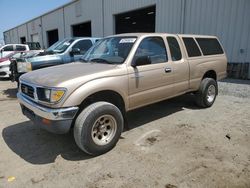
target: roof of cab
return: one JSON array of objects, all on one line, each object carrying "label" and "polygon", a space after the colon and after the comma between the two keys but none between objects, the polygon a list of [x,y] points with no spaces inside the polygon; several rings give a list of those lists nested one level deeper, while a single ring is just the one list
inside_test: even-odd
[{"label": "roof of cab", "polygon": [[91,39],[96,40],[97,39],[101,39],[101,37],[73,37],[68,39],[72,39],[77,40],[82,39]]},{"label": "roof of cab", "polygon": [[132,37],[132,36],[136,37],[147,36],[160,36],[171,35],[175,35],[181,37],[197,37],[212,38],[218,38],[215,36],[209,35],[205,35],[189,34],[180,34],[164,33],[122,33],[124,34],[119,34],[115,35],[107,36],[107,38],[110,37],[121,36],[121,37],[125,36],[123,37],[127,36]]}]

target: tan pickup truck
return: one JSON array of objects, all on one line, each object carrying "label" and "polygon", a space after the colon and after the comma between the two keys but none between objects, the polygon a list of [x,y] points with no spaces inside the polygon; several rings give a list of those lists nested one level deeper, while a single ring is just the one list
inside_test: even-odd
[{"label": "tan pickup truck", "polygon": [[110,150],[116,145],[123,130],[126,112],[140,107],[177,96],[187,93],[194,93],[196,96],[196,101],[199,106],[204,108],[212,106],[218,93],[217,80],[226,77],[227,58],[217,38],[213,36],[189,35],[179,35],[160,33],[132,33],[107,37],[99,41],[83,56],[81,61],[70,64],[38,70],[23,75],[20,79],[20,86],[17,96],[24,114],[33,121],[35,126],[39,126],[51,132],[58,133],[66,133],[73,129],[75,141],[80,148],[85,152],[92,155],[100,155]]}]

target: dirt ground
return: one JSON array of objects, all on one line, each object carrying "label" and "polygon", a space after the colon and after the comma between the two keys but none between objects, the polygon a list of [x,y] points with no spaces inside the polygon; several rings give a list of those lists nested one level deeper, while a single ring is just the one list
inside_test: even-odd
[{"label": "dirt ground", "polygon": [[1,80],[0,86],[0,188],[11,187],[91,187],[161,187],[165,188],[205,187],[214,188],[219,187],[236,188],[250,187],[250,81],[228,80],[219,83],[220,93],[213,107],[206,109],[198,109],[193,102],[193,96],[187,95],[145,107],[129,113],[129,130],[124,132],[116,147],[108,153],[97,157],[91,157],[81,152],[75,144],[72,134],[62,135],[55,135],[39,129],[21,114],[20,108],[15,96],[16,90],[15,85],[9,81]]}]

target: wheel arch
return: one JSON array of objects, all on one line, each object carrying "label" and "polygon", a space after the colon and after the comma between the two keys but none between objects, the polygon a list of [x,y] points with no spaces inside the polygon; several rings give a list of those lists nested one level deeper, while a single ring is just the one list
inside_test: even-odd
[{"label": "wheel arch", "polygon": [[125,120],[126,112],[126,103],[124,99],[120,93],[116,91],[110,89],[106,89],[104,90],[97,91],[91,94],[84,98],[79,106],[79,109],[72,123],[71,127],[73,127],[76,119],[79,114],[80,114],[82,110],[91,104],[102,101],[111,103],[112,104],[119,108]]},{"label": "wheel arch", "polygon": [[[209,70],[205,72],[203,76],[201,81],[206,78],[211,78],[215,80],[217,84],[217,74],[215,70]],[[216,94],[217,96],[218,94],[218,88]]]},{"label": "wheel arch", "polygon": [[213,78],[216,82],[217,80],[217,75],[215,70],[209,70],[205,72],[202,78],[202,80],[205,78]]}]

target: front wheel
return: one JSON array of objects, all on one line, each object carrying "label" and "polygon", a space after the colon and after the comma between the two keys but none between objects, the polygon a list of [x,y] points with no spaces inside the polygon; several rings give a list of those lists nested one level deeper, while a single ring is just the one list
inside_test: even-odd
[{"label": "front wheel", "polygon": [[104,102],[97,102],[90,105],[83,110],[78,116],[75,122],[74,131],[74,136],[76,143],[79,147],[81,149],[85,152],[91,155],[100,155],[109,151],[115,146],[118,141],[123,129],[124,124],[123,117],[121,111],[117,107],[110,103]]},{"label": "front wheel", "polygon": [[218,88],[217,83],[214,79],[210,78],[204,78],[201,83],[199,90],[197,91],[195,95],[196,99],[196,104],[201,107],[205,108],[210,107],[212,106],[216,98],[218,92]]}]

